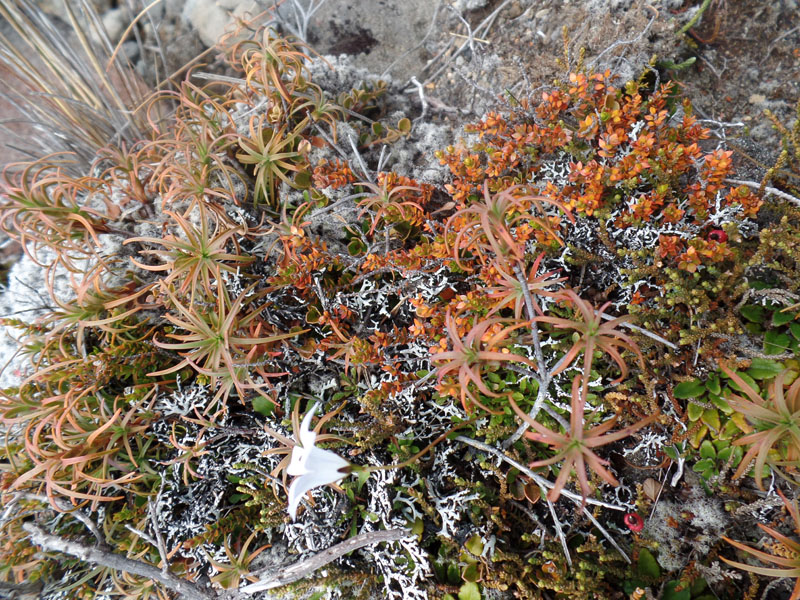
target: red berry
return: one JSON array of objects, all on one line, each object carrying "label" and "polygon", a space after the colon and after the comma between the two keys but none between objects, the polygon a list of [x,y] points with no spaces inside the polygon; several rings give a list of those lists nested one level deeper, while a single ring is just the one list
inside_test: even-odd
[{"label": "red berry", "polygon": [[627,527],[632,531],[636,533],[640,532],[644,528],[644,524],[643,520],[639,514],[635,513],[629,513],[624,516],[624,522]]},{"label": "red berry", "polygon": [[715,241],[721,243],[727,241],[728,237],[725,231],[721,229],[713,229],[708,235],[708,240]]}]

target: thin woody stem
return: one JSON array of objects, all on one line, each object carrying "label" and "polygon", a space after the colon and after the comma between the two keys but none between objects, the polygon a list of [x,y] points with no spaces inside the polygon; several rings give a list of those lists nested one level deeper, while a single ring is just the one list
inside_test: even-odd
[{"label": "thin woody stem", "polygon": [[[519,470],[528,477],[533,480],[536,484],[549,490],[554,487],[554,483],[538,474],[522,463],[508,456],[500,449],[470,438],[463,436],[456,436],[453,440],[458,441],[491,454]],[[563,488],[561,494],[579,505],[585,500],[586,504],[600,506],[614,510],[623,511],[628,510],[623,506],[617,505],[589,498],[584,498],[580,495]]]},{"label": "thin woody stem", "polygon": [[[531,479],[541,488],[552,489],[555,484],[551,481],[539,475],[523,464],[508,456],[501,450],[479,441],[463,436],[458,436],[454,439],[470,446],[487,452],[516,468]],[[623,511],[628,510],[624,507],[584,497],[562,488],[561,494],[571,500],[577,505],[581,506],[584,513],[601,533],[620,553],[625,560],[630,564],[630,559],[622,550],[618,544],[610,534],[591,514],[583,504],[590,504],[616,510]],[[560,538],[564,535],[560,530],[560,523],[555,516],[552,503],[548,503],[557,533]],[[569,563],[571,559],[565,547],[565,555]]]},{"label": "thin woody stem", "polygon": [[557,536],[560,541],[568,567],[572,568],[572,561],[571,557],[565,536],[561,527],[561,523],[557,517],[553,503],[550,499],[548,499],[546,494],[543,494],[553,521]]},{"label": "thin woody stem", "polygon": [[[248,595],[254,592],[268,590],[295,582],[303,579],[327,564],[348,553],[372,544],[398,541],[404,538],[412,536],[411,532],[405,529],[389,529],[362,533],[328,548],[314,555],[307,559],[298,561],[282,570],[277,576],[273,573],[270,577],[245,587],[241,591]],[[242,597],[238,593],[235,598]]]},{"label": "thin woody stem", "polygon": [[21,526],[30,536],[32,542],[47,551],[64,553],[75,557],[83,561],[154,580],[170,590],[189,600],[212,600],[214,596],[193,583],[161,570],[155,566],[95,547],[91,547],[56,536],[47,533],[37,525],[31,522],[26,522]]},{"label": "thin woody stem", "polygon": [[524,300],[528,317],[531,322],[531,329],[535,356],[539,372],[541,377],[546,377],[547,369],[541,346],[538,328],[535,320],[536,316],[534,309],[532,297],[528,285],[528,281],[519,262],[516,262],[513,267],[514,272],[521,286]]},{"label": "thin woody stem", "polygon": [[[539,382],[539,387],[536,400],[529,414],[531,419],[535,419],[549,395],[547,390],[551,380],[551,373],[556,369],[548,370],[542,351],[538,327],[535,320],[536,316],[531,295],[528,286],[528,282],[520,263],[516,262],[513,267],[514,273],[521,286],[527,315],[531,323],[530,327],[533,341],[534,353],[538,368],[538,375],[530,375]],[[507,449],[522,437],[530,426],[524,421],[518,428],[503,444],[503,448]]]},{"label": "thin woody stem", "polygon": [[[83,523],[96,539],[98,544],[103,547],[108,547],[105,537],[91,518],[79,509],[76,509],[67,502],[56,497],[53,497],[52,500],[58,510],[68,513]],[[52,501],[44,496],[29,493],[19,494],[19,497],[40,502],[46,504]]]}]

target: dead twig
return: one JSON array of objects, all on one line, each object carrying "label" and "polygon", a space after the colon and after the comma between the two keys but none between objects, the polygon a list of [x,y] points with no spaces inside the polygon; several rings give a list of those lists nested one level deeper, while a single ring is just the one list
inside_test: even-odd
[{"label": "dead twig", "polygon": [[168,589],[190,600],[212,600],[214,595],[204,590],[197,585],[169,573],[165,573],[155,566],[95,547],[91,547],[47,533],[37,525],[31,522],[22,523],[22,527],[30,536],[31,542],[49,552],[58,552],[72,556],[82,561],[154,580]]},{"label": "dead twig", "polygon": [[397,541],[413,535],[406,529],[391,529],[362,533],[328,548],[307,559],[299,561],[281,570],[280,574],[241,588],[241,592],[248,594],[280,587],[300,580],[340,557],[348,553],[366,546],[379,543]]},{"label": "dead twig", "polygon": [[[800,206],[800,199],[785,192],[769,186],[766,186],[762,189],[767,193],[777,196],[794,204]],[[761,189],[761,184],[756,182],[727,178],[723,181],[736,185],[744,185],[756,189]]]}]

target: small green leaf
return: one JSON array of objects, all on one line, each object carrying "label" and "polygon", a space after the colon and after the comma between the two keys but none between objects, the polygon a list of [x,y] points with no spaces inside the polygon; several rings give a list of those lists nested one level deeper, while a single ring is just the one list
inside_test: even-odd
[{"label": "small green leaf", "polygon": [[784,333],[781,333],[775,330],[771,330],[766,332],[764,340],[764,352],[767,354],[779,354],[788,350],[790,346],[790,337]]},{"label": "small green leaf", "polygon": [[687,408],[687,412],[690,420],[693,421],[697,421],[702,416],[704,409],[702,406],[692,403],[690,403]]},{"label": "small green leaf", "polygon": [[721,387],[719,377],[715,374],[708,379],[705,384],[706,389],[713,394],[720,395],[721,393]]},{"label": "small green leaf", "polygon": [[713,394],[711,394],[709,399],[714,406],[726,415],[730,415],[734,412],[732,407],[728,403],[725,399]]},{"label": "small green leaf", "polygon": [[253,399],[253,409],[260,414],[268,418],[272,413],[275,406],[274,402],[269,399],[262,396],[258,396]]},{"label": "small green leaf", "polygon": [[424,522],[421,518],[417,518],[410,527],[411,531],[414,535],[421,536],[424,531]]},{"label": "small green leaf", "polygon": [[699,453],[702,459],[712,459],[716,458],[716,451],[713,445],[709,440],[704,440],[701,445]]},{"label": "small green leaf", "polygon": [[648,548],[640,548],[637,564],[637,574],[642,577],[647,579],[656,580],[660,578],[661,572],[659,564]]},{"label": "small green leaf", "polygon": [[794,337],[800,340],[800,323],[796,322],[792,322],[791,324],[790,322],[789,328],[791,332]]},{"label": "small green leaf", "polygon": [[748,320],[755,323],[763,323],[764,319],[764,307],[755,305],[746,305],[741,308],[740,312],[743,317]]},{"label": "small green leaf", "polygon": [[772,325],[777,326],[783,325],[792,321],[797,317],[797,313],[776,311],[772,316]]},{"label": "small green leaf", "polygon": [[398,130],[403,133],[407,133],[411,131],[411,122],[408,118],[404,117],[398,121]]},{"label": "small green leaf", "polygon": [[744,324],[745,330],[749,333],[755,336],[762,336],[764,331],[761,324],[748,322]]},{"label": "small green leaf", "polygon": [[674,387],[673,392],[675,398],[682,399],[694,398],[702,395],[706,389],[703,383],[697,379],[680,383]]},{"label": "small green leaf", "polygon": [[451,562],[447,566],[447,580],[450,585],[454,585],[458,584],[461,580],[461,575],[457,565]]},{"label": "small green leaf", "polygon": [[691,593],[689,589],[682,589],[678,591],[675,590],[679,586],[680,582],[676,581],[668,581],[665,586],[664,592],[661,598],[663,600],[691,600]]},{"label": "small green leaf", "polygon": [[349,242],[348,247],[348,253],[352,256],[356,256],[360,254],[365,250],[364,246],[361,241],[357,239],[354,239]]},{"label": "small green leaf", "polygon": [[481,600],[481,596],[479,587],[476,583],[472,582],[468,582],[463,584],[459,590],[458,595],[459,600]]},{"label": "small green leaf", "polygon": [[699,461],[692,466],[692,470],[695,472],[701,473],[705,471],[713,469],[715,466],[715,460],[710,458],[706,458]]},{"label": "small green leaf", "polygon": [[297,187],[301,189],[310,188],[312,181],[312,177],[310,171],[304,170],[300,171],[295,175],[294,182]]},{"label": "small green leaf", "polygon": [[708,425],[703,425],[690,437],[690,443],[694,449],[699,448],[701,442],[708,432]]},{"label": "small green leaf", "polygon": [[365,469],[357,470],[357,490],[360,492],[363,486],[369,478],[371,474],[369,470]]},{"label": "small green leaf", "polygon": [[692,596],[696,596],[708,587],[708,583],[706,583],[706,580],[701,577],[697,577],[692,584],[691,592]]},{"label": "small green leaf", "polygon": [[677,71],[685,69],[689,67],[695,63],[697,58],[696,56],[693,56],[679,63],[669,60],[662,60],[657,62],[658,66],[664,69]]},{"label": "small green leaf", "polygon": [[466,549],[472,554],[476,556],[481,556],[483,549],[483,542],[480,535],[476,534],[469,538],[465,544]]},{"label": "small green leaf", "polygon": [[306,313],[306,321],[310,324],[314,324],[318,322],[321,317],[321,315],[317,307],[312,305],[308,309]]},{"label": "small green leaf", "polygon": [[751,364],[746,373],[756,380],[770,379],[782,371],[785,367],[780,363],[773,360],[761,358],[753,358]]},{"label": "small green leaf", "polygon": [[462,574],[462,579],[467,582],[476,582],[480,580],[480,575],[477,564],[473,563],[468,565],[463,569]]},{"label": "small green leaf", "polygon": [[718,439],[713,441],[714,448],[715,448],[717,452],[717,455],[719,458],[719,454],[722,450],[730,447],[730,443],[727,441]]},{"label": "small green leaf", "polygon": [[678,461],[679,457],[679,453],[678,449],[674,446],[668,446],[663,448],[663,452],[673,461]]},{"label": "small green leaf", "polygon": [[712,409],[705,409],[701,418],[702,422],[704,423],[715,432],[719,432],[721,428],[721,424],[719,414],[716,409],[710,408]]}]

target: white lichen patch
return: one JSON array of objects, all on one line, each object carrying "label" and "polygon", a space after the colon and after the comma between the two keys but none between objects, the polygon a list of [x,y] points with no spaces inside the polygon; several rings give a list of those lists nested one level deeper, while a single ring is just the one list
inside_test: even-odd
[{"label": "white lichen patch", "polygon": [[[409,537],[377,548],[366,549],[361,551],[375,567],[382,577],[385,598],[392,600],[424,600],[428,599],[427,582],[432,573],[427,552],[420,547],[416,538]],[[369,501],[366,509],[368,517],[365,521],[361,533],[378,529],[407,528],[413,521],[408,518],[420,514],[412,499],[401,491],[414,486],[414,482],[404,481],[400,473],[393,471],[378,471],[372,474],[367,484],[367,490]],[[401,506],[400,510],[395,509],[397,505]]]}]

